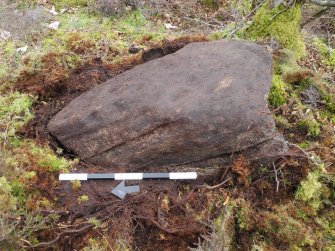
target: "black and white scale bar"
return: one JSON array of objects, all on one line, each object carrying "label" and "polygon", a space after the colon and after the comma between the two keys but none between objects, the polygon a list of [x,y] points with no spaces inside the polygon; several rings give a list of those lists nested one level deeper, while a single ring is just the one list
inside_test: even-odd
[{"label": "black and white scale bar", "polygon": [[169,173],[74,173],[60,174],[58,179],[62,181],[85,180],[133,180],[154,179],[167,179],[176,180],[193,179],[197,179],[197,172],[171,172]]}]

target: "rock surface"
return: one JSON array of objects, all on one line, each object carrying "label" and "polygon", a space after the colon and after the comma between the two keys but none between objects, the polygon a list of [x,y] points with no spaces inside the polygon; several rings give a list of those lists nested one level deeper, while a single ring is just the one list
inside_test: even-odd
[{"label": "rock surface", "polygon": [[115,77],[80,96],[70,103],[51,120],[48,126],[51,133],[67,148],[90,162],[106,167],[121,167],[130,171],[173,164],[195,163],[236,152],[242,153],[248,149],[263,149],[261,153],[252,153],[253,156],[265,157],[267,149],[271,149],[273,155],[285,151],[285,145],[280,139],[272,140],[276,133],[273,119],[267,107],[266,97],[271,85],[271,55],[259,45],[243,41],[219,40],[221,41],[192,43],[174,53],[138,66]]}]

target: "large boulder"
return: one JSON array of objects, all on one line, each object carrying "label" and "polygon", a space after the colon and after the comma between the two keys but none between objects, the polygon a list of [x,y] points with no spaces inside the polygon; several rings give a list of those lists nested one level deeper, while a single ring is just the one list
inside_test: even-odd
[{"label": "large boulder", "polygon": [[[263,154],[278,154],[285,149],[285,145],[278,139],[273,143],[275,128],[273,119],[267,107],[267,95],[270,89],[272,76],[271,55],[262,47],[253,43],[242,41],[219,40],[221,41],[192,43],[174,53],[138,66],[117,76],[85,93],[71,102],[52,119],[48,126],[51,133],[68,149],[90,162],[106,167],[122,167],[129,171],[142,169],[146,167],[155,167],[185,163],[196,163],[235,152],[242,153],[253,148],[262,149]],[[265,142],[266,146],[259,147]]]}]

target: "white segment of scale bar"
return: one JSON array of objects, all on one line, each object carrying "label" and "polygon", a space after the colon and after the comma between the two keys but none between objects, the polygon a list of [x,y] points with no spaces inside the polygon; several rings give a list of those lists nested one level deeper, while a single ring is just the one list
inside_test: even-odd
[{"label": "white segment of scale bar", "polygon": [[173,173],[169,173],[169,179],[197,179],[197,173],[195,172],[171,172]]},{"label": "white segment of scale bar", "polygon": [[86,173],[69,173],[65,174],[60,174],[59,176],[59,180],[61,181],[65,181],[82,180],[87,180],[88,174]]}]

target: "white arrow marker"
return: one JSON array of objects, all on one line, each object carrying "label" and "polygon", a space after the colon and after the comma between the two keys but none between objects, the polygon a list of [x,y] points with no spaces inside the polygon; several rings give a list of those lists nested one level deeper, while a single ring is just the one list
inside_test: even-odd
[{"label": "white arrow marker", "polygon": [[140,189],[138,185],[132,186],[125,186],[125,181],[123,181],[112,190],[112,194],[113,194],[121,199],[124,199],[127,193],[134,193],[139,192]]},{"label": "white arrow marker", "polygon": [[197,172],[172,172],[170,173],[74,173],[60,174],[59,179],[60,181],[87,180],[133,180],[154,179],[167,179],[176,180],[193,179],[197,179]]}]

